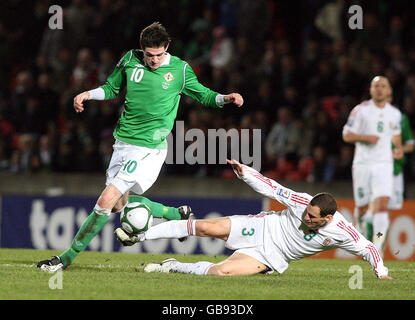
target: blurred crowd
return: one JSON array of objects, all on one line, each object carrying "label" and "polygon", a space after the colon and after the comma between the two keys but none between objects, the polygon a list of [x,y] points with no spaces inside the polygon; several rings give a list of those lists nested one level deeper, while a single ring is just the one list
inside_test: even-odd
[{"label": "blurred crowd", "polygon": [[[88,101],[85,112],[77,115],[73,109],[73,99],[76,94],[102,85],[122,55],[132,48],[138,48],[139,31],[155,20],[163,23],[173,39],[169,52],[189,62],[203,85],[222,93],[240,92],[246,101],[241,110],[228,106],[221,110],[207,109],[187,97],[182,97],[177,120],[184,120],[186,130],[197,127],[207,133],[208,129],[261,129],[261,170],[269,177],[286,180],[321,181],[350,180],[354,146],[342,142],[342,129],[352,108],[363,100],[369,99],[369,83],[376,74],[389,77],[394,93],[393,104],[408,115],[411,124],[415,124],[415,26],[410,19],[412,1],[360,1],[363,9],[363,29],[353,30],[348,26],[350,1],[342,0],[333,1],[199,0],[161,0],[157,1],[107,0],[94,1],[78,0],[54,2],[45,0],[31,2],[15,0],[0,4],[0,171],[19,172],[104,172],[111,158],[113,139],[112,132],[123,106],[123,95],[112,101]],[[202,164],[165,165],[164,173],[181,175],[230,177],[231,173],[224,165]],[[53,3],[63,7],[63,29],[50,29],[47,24],[51,16],[48,10]],[[412,156],[405,171],[408,178],[415,176],[415,164]],[[253,138],[243,145],[253,150]],[[15,19],[14,12],[19,12],[19,19]]]}]

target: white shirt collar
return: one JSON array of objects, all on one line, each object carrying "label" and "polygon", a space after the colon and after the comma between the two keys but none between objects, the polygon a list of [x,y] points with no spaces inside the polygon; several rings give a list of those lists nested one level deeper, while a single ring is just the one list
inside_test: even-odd
[{"label": "white shirt collar", "polygon": [[170,63],[171,55],[167,52],[165,52],[166,56],[163,62],[163,63],[160,64],[160,66],[167,65],[171,64]]}]

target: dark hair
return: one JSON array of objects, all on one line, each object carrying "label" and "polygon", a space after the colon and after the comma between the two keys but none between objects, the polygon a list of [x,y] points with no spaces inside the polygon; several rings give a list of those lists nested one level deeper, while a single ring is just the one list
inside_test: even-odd
[{"label": "dark hair", "polygon": [[170,37],[165,28],[160,22],[155,22],[150,25],[146,27],[141,31],[140,36],[140,45],[143,50],[148,47],[151,48],[155,48],[166,47],[170,42]]},{"label": "dark hair", "polygon": [[328,193],[323,192],[317,194],[311,199],[310,204],[310,205],[314,206],[318,206],[320,209],[320,217],[324,217],[328,215],[333,215],[337,210],[337,203],[335,199],[332,195]]}]

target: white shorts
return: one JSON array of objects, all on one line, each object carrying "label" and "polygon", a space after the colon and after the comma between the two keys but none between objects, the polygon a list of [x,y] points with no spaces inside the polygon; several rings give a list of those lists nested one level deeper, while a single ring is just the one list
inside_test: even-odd
[{"label": "white shorts", "polygon": [[142,194],[152,186],[155,181],[156,181],[167,155],[167,149],[160,150],[137,146],[122,142],[122,141],[117,140],[113,146],[113,154],[108,168],[106,174],[106,185],[113,184],[123,195],[130,190],[138,194]]},{"label": "white shorts", "polygon": [[[279,251],[274,245],[270,235],[265,232],[264,233],[267,214],[261,213],[255,215],[238,215],[230,216],[231,224],[231,230],[228,239],[225,244],[226,247],[239,253],[245,254],[259,261],[267,267],[267,273],[271,273],[275,270],[281,273],[286,269],[288,265],[282,257]],[[266,245],[267,243],[270,250],[266,250]]]},{"label": "white shorts", "polygon": [[354,200],[357,207],[365,206],[378,197],[391,197],[393,184],[393,163],[381,163],[379,164],[373,164],[369,165],[363,164],[353,165],[352,171]]},{"label": "white shorts", "polygon": [[391,210],[396,210],[401,209],[403,205],[404,191],[404,178],[403,173],[399,173],[401,174],[395,175],[393,177],[393,191],[390,199],[388,205],[388,209]]}]

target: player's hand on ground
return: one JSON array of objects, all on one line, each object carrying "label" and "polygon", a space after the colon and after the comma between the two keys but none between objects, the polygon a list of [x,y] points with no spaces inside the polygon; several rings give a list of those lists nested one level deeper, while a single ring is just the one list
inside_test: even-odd
[{"label": "player's hand on ground", "polygon": [[393,158],[396,160],[398,160],[402,158],[404,154],[403,149],[401,148],[396,148],[394,149],[393,150]]},{"label": "player's hand on ground", "polygon": [[379,279],[383,279],[392,280],[393,278],[389,276],[385,275],[384,276],[380,276]]},{"label": "player's hand on ground", "polygon": [[84,111],[83,102],[89,99],[89,94],[88,90],[77,95],[74,99],[74,108],[77,113]]},{"label": "player's hand on ground", "polygon": [[237,93],[232,93],[224,96],[224,101],[227,103],[234,103],[237,107],[241,107],[242,106],[244,101],[241,95]]},{"label": "player's hand on ground", "polygon": [[227,163],[231,165],[234,172],[240,176],[243,176],[244,174],[244,170],[242,165],[237,161],[233,159],[231,160],[227,159]]}]

